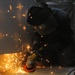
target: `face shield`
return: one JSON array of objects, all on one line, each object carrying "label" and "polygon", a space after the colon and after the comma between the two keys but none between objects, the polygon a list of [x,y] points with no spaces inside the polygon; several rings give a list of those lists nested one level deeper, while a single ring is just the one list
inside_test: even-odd
[{"label": "face shield", "polygon": [[49,19],[44,23],[40,25],[36,26],[33,26],[36,31],[41,35],[43,36],[51,33],[55,31],[57,26],[57,24],[53,16],[54,15],[50,15]]},{"label": "face shield", "polygon": [[[43,36],[43,35],[47,35],[47,34],[51,33],[56,30],[57,24],[53,16],[53,13],[51,9],[47,7],[47,6],[43,8],[44,7],[38,7],[34,6],[32,7],[28,10],[27,19],[27,23],[29,24],[33,27],[35,28],[33,29],[37,29],[36,30],[39,34]],[[45,3],[44,5],[46,5]]]}]

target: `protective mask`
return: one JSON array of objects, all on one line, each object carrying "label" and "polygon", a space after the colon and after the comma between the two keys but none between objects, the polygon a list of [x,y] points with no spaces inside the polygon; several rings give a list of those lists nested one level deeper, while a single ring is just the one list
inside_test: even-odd
[{"label": "protective mask", "polygon": [[50,18],[44,23],[38,26],[34,26],[34,28],[39,34],[43,36],[44,35],[50,34],[51,33],[55,31],[56,30],[57,24],[54,18],[50,16]]}]

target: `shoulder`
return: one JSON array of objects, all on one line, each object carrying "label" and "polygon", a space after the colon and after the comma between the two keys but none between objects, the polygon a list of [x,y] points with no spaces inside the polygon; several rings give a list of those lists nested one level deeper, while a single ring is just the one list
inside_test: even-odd
[{"label": "shoulder", "polygon": [[61,15],[62,16],[66,16],[67,14],[64,10],[57,8],[52,8],[53,15],[54,14]]},{"label": "shoulder", "polygon": [[68,14],[66,14],[68,13],[63,10],[58,8],[52,8],[53,14],[53,15],[55,18],[56,19],[60,22],[66,21],[70,21],[70,18]]}]

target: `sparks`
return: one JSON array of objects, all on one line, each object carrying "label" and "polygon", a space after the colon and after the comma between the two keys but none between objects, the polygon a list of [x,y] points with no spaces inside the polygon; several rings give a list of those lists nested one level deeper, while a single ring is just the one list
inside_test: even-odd
[{"label": "sparks", "polygon": [[16,18],[16,16],[13,16],[13,18]]},{"label": "sparks", "polygon": [[8,34],[5,35],[8,36]]},{"label": "sparks", "polygon": [[7,12],[10,12],[10,10],[7,10]]},{"label": "sparks", "polygon": [[23,6],[20,4],[18,4],[17,8],[20,10],[22,10]]},{"label": "sparks", "polygon": [[22,52],[18,53],[6,54],[0,55],[0,72],[5,73],[26,73],[23,69],[22,65],[21,67],[22,58],[23,60]]},{"label": "sparks", "polygon": [[25,47],[29,50],[30,49],[30,45],[27,45],[27,47]]},{"label": "sparks", "polygon": [[44,44],[45,48],[47,45],[48,44]]},{"label": "sparks", "polygon": [[49,63],[49,60],[47,58],[46,61],[47,62]]},{"label": "sparks", "polygon": [[26,14],[22,14],[23,17],[26,17]]},{"label": "sparks", "polygon": [[49,73],[52,75],[55,73],[53,72]]},{"label": "sparks", "polygon": [[11,5],[10,6],[10,10],[12,10],[13,9]]},{"label": "sparks", "polygon": [[23,26],[23,30],[26,30],[26,26]]},{"label": "sparks", "polygon": [[34,17],[31,16],[30,18],[32,19]]}]

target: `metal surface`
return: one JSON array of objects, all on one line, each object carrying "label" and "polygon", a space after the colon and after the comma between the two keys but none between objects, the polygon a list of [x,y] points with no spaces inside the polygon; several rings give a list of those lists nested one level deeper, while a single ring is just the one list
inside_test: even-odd
[{"label": "metal surface", "polygon": [[22,46],[24,46],[26,44],[30,44],[31,40],[31,36],[32,36],[33,29],[29,26],[28,25],[26,22],[26,14],[29,7],[35,3],[34,1],[22,0],[16,0],[18,1],[14,0],[15,1],[11,0],[3,0],[5,1],[0,0],[0,54],[9,53],[19,52],[22,51]]},{"label": "metal surface", "polygon": [[[22,52],[19,53],[4,54],[0,55],[0,75],[74,75],[74,72],[75,72],[75,67],[62,67],[59,65],[59,66],[43,66],[42,64],[41,66],[36,66],[36,68],[34,72],[29,73],[24,71],[24,66],[22,65],[22,61],[23,61],[24,57],[23,55]],[[68,74],[69,72],[70,74]],[[74,69],[74,70],[73,69]],[[72,70],[73,70],[73,71]],[[72,71],[72,72],[71,71]],[[71,72],[71,73],[70,72]]]},{"label": "metal surface", "polygon": [[[61,68],[55,67],[53,68],[44,68],[36,69],[36,71],[31,73],[2,73],[2,75],[9,75],[7,74],[14,75],[68,75],[69,72],[75,68],[70,67],[72,68],[68,67],[66,67],[59,69]],[[74,75],[74,71],[75,72],[74,70],[70,75]]]}]

